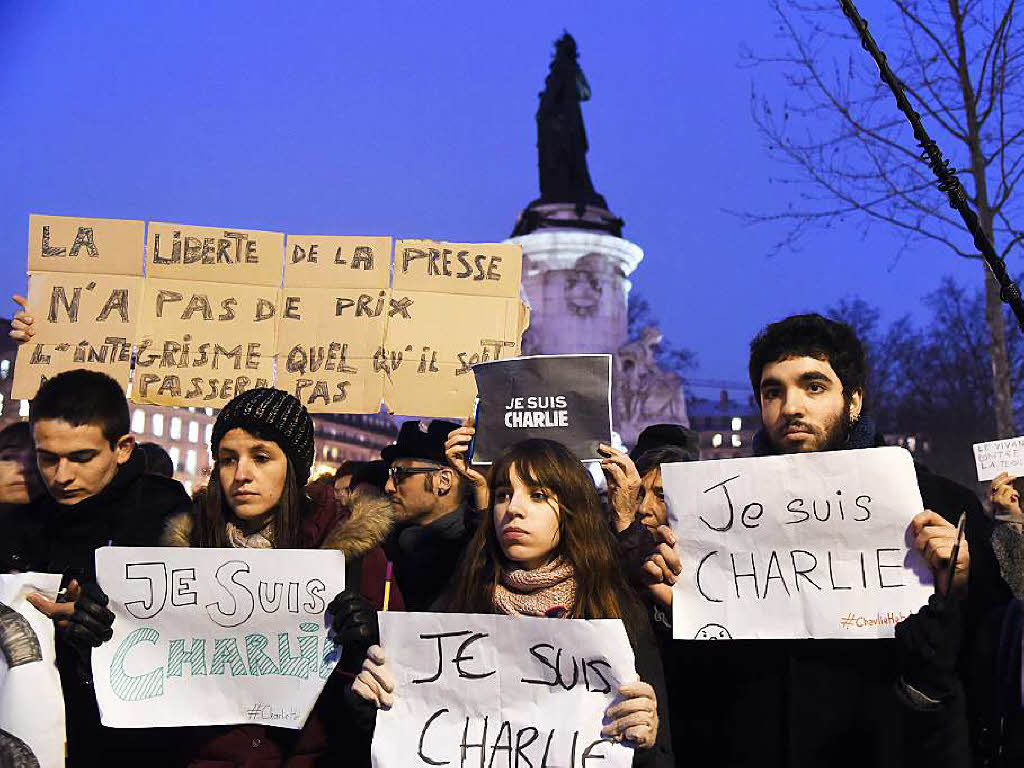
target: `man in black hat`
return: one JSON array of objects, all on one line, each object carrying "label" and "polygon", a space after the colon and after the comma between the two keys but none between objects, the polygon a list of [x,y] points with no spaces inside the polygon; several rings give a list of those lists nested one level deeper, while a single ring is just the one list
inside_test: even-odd
[{"label": "man in black hat", "polygon": [[450,582],[463,551],[473,531],[467,524],[466,489],[461,477],[446,461],[444,447],[448,434],[458,426],[454,422],[434,420],[424,428],[417,420],[403,423],[396,443],[382,450],[382,457],[388,466],[388,479],[384,490],[394,504],[396,525],[384,544],[385,552],[394,565],[396,578],[408,611],[427,611],[436,603]]}]

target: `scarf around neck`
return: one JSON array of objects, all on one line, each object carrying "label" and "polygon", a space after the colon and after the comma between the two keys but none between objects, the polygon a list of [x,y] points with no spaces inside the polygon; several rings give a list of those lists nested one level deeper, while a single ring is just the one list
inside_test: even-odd
[{"label": "scarf around neck", "polygon": [[267,549],[274,549],[273,538],[273,519],[264,528],[251,534],[246,534],[233,522],[229,520],[226,524],[226,531],[230,545],[234,548]]},{"label": "scarf around neck", "polygon": [[543,566],[532,570],[517,568],[502,568],[501,581],[494,587],[493,604],[496,611],[506,615],[517,614],[542,617],[563,617],[571,614],[575,606],[575,595],[576,589],[574,572],[571,564],[560,557]]}]

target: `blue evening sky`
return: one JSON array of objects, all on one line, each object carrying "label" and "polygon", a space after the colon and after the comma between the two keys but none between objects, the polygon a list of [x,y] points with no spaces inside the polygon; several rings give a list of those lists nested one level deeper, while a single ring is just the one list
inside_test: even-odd
[{"label": "blue evening sky", "polygon": [[[766,52],[776,45],[770,8],[758,0],[734,2],[369,2],[47,2],[0,0],[0,281],[7,291],[23,287],[29,212],[253,227],[303,233],[420,236],[471,242],[507,238],[521,207],[538,196],[534,114],[555,38],[566,28],[576,37],[594,98],[584,106],[594,184],[626,223],[624,234],[647,252],[632,282],[648,300],[672,342],[698,352],[698,377],[743,380],[747,341],[763,324],[797,310],[820,309],[851,293],[881,307],[887,320],[910,311],[923,318],[919,297],[935,288],[944,272],[980,286],[982,268],[924,244],[895,259],[900,240],[882,229],[863,241],[855,228],[812,232],[799,252],[766,257],[777,230],[743,227],[723,208],[766,210],[787,199],[767,178],[779,170],[758,141],[749,112],[751,83],[762,75],[738,66],[741,44]],[[860,0],[861,9],[885,45],[884,2]]]}]

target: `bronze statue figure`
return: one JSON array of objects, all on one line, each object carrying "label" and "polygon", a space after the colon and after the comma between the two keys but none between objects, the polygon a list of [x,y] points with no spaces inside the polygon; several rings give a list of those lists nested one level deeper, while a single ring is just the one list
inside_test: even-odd
[{"label": "bronze statue figure", "polygon": [[540,100],[536,117],[538,128],[538,159],[540,178],[541,203],[574,203],[577,207],[577,215],[582,217],[585,205],[608,208],[604,198],[595,191],[586,163],[587,141],[580,103],[589,99],[591,94],[589,85],[578,63],[578,54],[575,41],[567,31],[556,43],[556,49]]}]

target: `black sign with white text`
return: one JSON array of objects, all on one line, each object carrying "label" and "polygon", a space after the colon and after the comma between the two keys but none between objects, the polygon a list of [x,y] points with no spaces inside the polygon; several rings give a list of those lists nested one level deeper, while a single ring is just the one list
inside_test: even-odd
[{"label": "black sign with white text", "polygon": [[476,417],[476,431],[473,463],[490,464],[510,445],[530,438],[544,438],[561,442],[582,460],[599,460],[598,443],[611,443],[611,355],[590,354],[586,355],[541,355],[480,363],[473,366],[479,398]]}]

